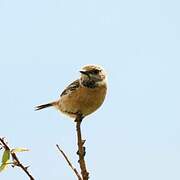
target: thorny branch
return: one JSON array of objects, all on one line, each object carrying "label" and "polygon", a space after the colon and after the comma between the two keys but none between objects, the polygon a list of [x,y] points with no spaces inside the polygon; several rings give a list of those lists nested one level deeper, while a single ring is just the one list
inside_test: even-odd
[{"label": "thorny branch", "polygon": [[85,142],[85,140],[82,140],[81,129],[81,124],[83,117],[81,115],[77,115],[76,120],[75,118],[76,126],[77,135],[78,147],[78,153],[77,153],[79,157],[79,162],[78,160],[80,167],[83,180],[88,180],[89,178],[89,174],[86,167],[85,158],[84,160],[85,154],[85,147],[83,146]]},{"label": "thorny branch", "polygon": [[26,167],[22,164],[18,158],[15,153],[11,152],[12,151],[11,150],[7,144],[4,140],[4,138],[0,138],[0,144],[2,144],[2,145],[5,150],[9,150],[11,153],[11,155],[13,159],[14,162],[13,165],[21,168],[27,175],[30,179],[31,180],[35,180],[35,178],[29,173],[28,168],[29,167]]},{"label": "thorny branch", "polygon": [[78,163],[79,163],[81,171],[81,176],[79,173],[75,167],[74,169],[74,167],[66,155],[63,151],[63,150],[60,149],[59,145],[56,145],[58,149],[65,159],[70,167],[74,172],[76,175],[78,179],[79,180],[88,180],[89,178],[89,172],[87,171],[85,159],[84,160],[85,154],[85,145],[84,147],[85,140],[82,140],[81,129],[81,123],[83,119],[84,118],[80,115],[82,114],[78,114],[75,120],[76,124],[77,139],[78,151],[77,153],[79,157]]}]

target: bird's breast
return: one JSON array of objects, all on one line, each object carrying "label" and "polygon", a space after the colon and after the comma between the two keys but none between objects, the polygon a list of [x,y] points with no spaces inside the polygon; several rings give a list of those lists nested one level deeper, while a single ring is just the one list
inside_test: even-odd
[{"label": "bird's breast", "polygon": [[102,85],[102,86],[94,88],[88,88],[81,86],[79,88],[72,92],[60,98],[59,105],[61,111],[69,113],[74,113],[79,112],[83,114],[85,116],[90,114],[99,108],[103,102],[105,98],[107,89],[106,85]]}]

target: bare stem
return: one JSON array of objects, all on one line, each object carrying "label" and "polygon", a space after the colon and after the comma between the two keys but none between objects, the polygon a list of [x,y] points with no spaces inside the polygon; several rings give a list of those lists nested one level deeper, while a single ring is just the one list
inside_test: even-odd
[{"label": "bare stem", "polygon": [[82,140],[81,129],[81,124],[83,117],[80,115],[78,115],[75,120],[76,124],[77,138],[78,144],[77,142],[78,146],[78,153],[77,153],[79,157],[79,161],[78,161],[80,166],[81,172],[83,179],[84,180],[88,180],[89,178],[89,174],[86,167],[85,158],[84,160],[85,152],[85,147],[83,146],[85,142],[86,141]]},{"label": "bare stem", "polygon": [[63,156],[70,167],[76,175],[78,179],[78,180],[82,180],[82,179],[76,168],[74,167],[70,161],[67,156],[59,146],[58,144],[56,145],[58,149]]},{"label": "bare stem", "polygon": [[35,178],[28,172],[28,168],[23,165],[18,158],[15,153],[12,153],[11,150],[7,144],[7,142],[6,144],[3,138],[0,138],[0,141],[3,146],[3,147],[5,150],[9,150],[11,153],[11,155],[13,159],[15,162],[15,166],[17,166],[21,168],[27,175],[30,179],[31,180],[35,180]]}]

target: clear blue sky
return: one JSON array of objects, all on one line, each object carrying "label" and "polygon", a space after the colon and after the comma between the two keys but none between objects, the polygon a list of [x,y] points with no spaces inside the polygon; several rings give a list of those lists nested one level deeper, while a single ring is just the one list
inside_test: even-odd
[{"label": "clear blue sky", "polygon": [[[87,153],[86,157],[90,174],[92,180],[108,180],[112,179],[121,180],[180,180],[180,174],[180,53],[180,2],[176,0],[153,0],[149,1],[137,0],[120,1],[116,0],[75,0],[33,0],[29,1],[19,0],[0,0],[0,92],[0,119],[1,125],[0,136],[5,136],[12,147],[23,147],[30,148],[30,152],[19,154],[21,160],[27,165],[31,165],[30,170],[37,180],[61,179],[66,180],[75,179],[74,175],[56,149],[55,144],[58,143],[64,150],[75,164],[77,165],[75,131],[75,126],[72,121],[51,108],[40,112],[35,112],[33,107],[38,104],[45,103],[57,99],[64,87],[79,76],[78,70],[85,64],[102,64],[108,73],[109,88],[107,98],[101,109],[86,119],[83,124],[83,134],[86,139]],[[28,179],[25,174],[18,169],[9,168],[6,172],[0,174],[0,180],[16,179],[21,180]]]}]

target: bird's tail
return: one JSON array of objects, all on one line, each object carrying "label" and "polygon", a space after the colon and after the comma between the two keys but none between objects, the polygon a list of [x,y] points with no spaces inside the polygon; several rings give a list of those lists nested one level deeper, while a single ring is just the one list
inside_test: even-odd
[{"label": "bird's tail", "polygon": [[57,105],[57,102],[50,102],[52,103],[43,104],[35,107],[35,111],[36,111],[49,107]]}]

